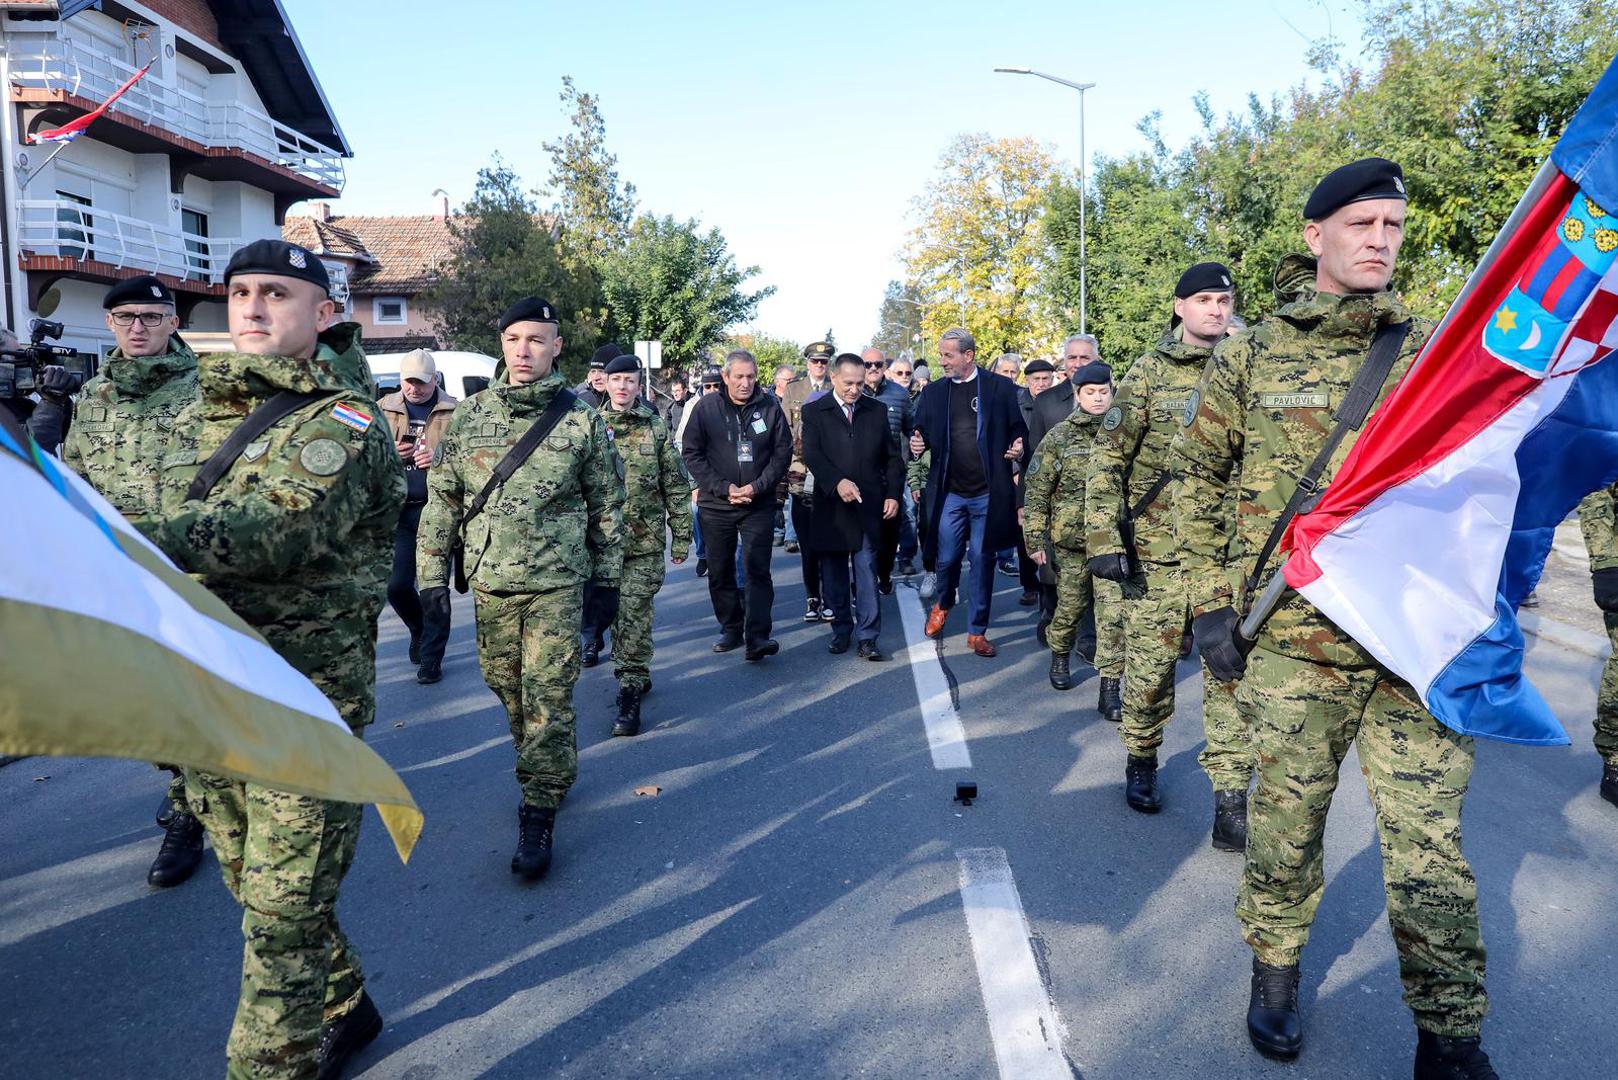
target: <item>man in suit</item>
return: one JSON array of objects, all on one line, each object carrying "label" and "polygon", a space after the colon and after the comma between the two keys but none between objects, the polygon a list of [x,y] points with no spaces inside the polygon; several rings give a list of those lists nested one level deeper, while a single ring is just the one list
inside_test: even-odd
[{"label": "man in suit", "polygon": [[961,565],[970,549],[972,564],[970,580],[968,646],[977,656],[995,657],[996,649],[986,636],[994,581],[994,552],[1015,544],[1016,523],[1012,464],[1022,457],[1027,428],[1018,405],[1018,386],[1008,378],[977,368],[975,339],[963,328],[948,330],[940,338],[939,359],[946,375],[921,393],[910,447],[914,456],[931,451],[925,501],[928,523],[925,533],[924,561],[935,566],[940,594],[925,623],[927,637],[941,636],[961,578]]},{"label": "man in suit", "polygon": [[[821,555],[821,585],[824,599],[833,611],[831,653],[847,652],[852,632],[858,631],[858,656],[871,661],[887,660],[876,643],[880,632],[880,604],[876,555],[886,521],[895,520],[904,486],[904,465],[890,432],[887,408],[875,398],[863,395],[864,361],[860,355],[847,353],[838,355],[830,373],[833,392],[806,403],[802,413],[802,457],[814,480],[815,497],[810,522],[810,543]],[[850,611],[850,561],[853,565],[857,611]]]}]

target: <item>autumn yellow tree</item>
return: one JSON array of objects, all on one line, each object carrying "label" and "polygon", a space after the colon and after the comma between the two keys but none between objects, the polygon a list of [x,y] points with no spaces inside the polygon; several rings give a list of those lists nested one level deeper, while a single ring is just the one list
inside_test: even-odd
[{"label": "autumn yellow tree", "polygon": [[959,135],[942,154],[937,174],[914,204],[915,226],[903,254],[908,276],[922,297],[922,334],[932,343],[949,327],[964,325],[978,341],[978,360],[986,364],[1002,351],[1034,355],[1055,353],[1064,334],[1040,285],[1047,270],[1048,249],[1039,220],[1059,170],[1048,150],[1030,137],[995,139],[979,133]]}]

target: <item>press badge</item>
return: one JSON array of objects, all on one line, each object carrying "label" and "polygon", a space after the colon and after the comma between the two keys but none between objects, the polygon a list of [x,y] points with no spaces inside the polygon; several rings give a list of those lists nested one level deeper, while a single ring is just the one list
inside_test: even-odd
[{"label": "press badge", "polygon": [[754,459],[752,441],[748,439],[743,439],[738,441],[737,454],[737,460],[738,464],[751,464]]},{"label": "press badge", "polygon": [[752,429],[755,434],[762,434],[766,432],[767,428],[765,421],[760,418],[755,417],[752,423]]}]

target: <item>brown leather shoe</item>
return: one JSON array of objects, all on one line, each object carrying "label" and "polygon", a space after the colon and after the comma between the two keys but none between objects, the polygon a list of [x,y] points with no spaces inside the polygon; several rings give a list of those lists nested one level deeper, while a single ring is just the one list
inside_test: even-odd
[{"label": "brown leather shoe", "polygon": [[948,610],[935,605],[929,612],[925,626],[925,635],[930,638],[938,638],[943,630],[948,617]]},{"label": "brown leather shoe", "polygon": [[969,634],[967,638],[968,647],[977,655],[981,657],[991,658],[997,656],[997,651],[994,645],[987,639],[986,635],[973,635]]}]

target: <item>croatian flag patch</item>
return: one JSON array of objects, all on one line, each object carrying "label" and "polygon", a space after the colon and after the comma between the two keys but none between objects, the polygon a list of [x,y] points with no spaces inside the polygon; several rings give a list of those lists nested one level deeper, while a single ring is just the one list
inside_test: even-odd
[{"label": "croatian flag patch", "polygon": [[331,413],[332,418],[360,432],[366,431],[372,423],[372,417],[348,405],[342,403],[335,405]]}]

